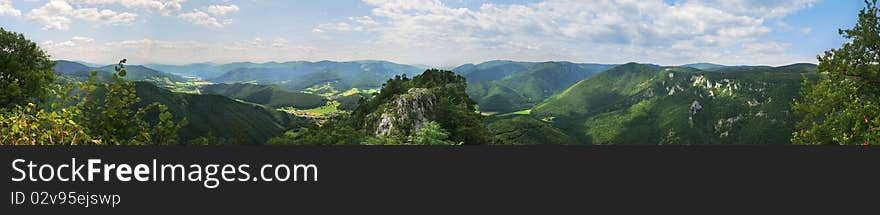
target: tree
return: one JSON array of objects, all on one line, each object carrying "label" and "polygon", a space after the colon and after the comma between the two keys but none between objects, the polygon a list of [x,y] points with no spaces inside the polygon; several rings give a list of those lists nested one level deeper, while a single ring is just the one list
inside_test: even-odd
[{"label": "tree", "polygon": [[449,136],[449,132],[445,131],[437,122],[431,121],[424,124],[422,128],[416,131],[414,135],[410,139],[411,143],[417,145],[454,145],[455,143],[448,140]]},{"label": "tree", "polygon": [[50,60],[48,55],[43,51],[33,42],[25,38],[23,34],[7,31],[0,27],[0,108],[10,108],[18,105],[25,106],[29,103],[39,103],[43,102],[47,99],[49,91],[54,80],[54,62]]},{"label": "tree", "polygon": [[[89,83],[83,84],[81,89],[84,93],[85,99],[77,107],[81,109],[80,121],[89,129],[91,135],[110,144],[127,144],[138,145],[147,144],[160,145],[177,144],[179,140],[177,135],[180,128],[187,123],[186,118],[176,123],[172,121],[172,116],[165,105],[158,103],[153,103],[138,109],[137,105],[141,100],[137,97],[134,83],[123,78],[126,74],[125,66],[126,60],[122,59],[115,68],[115,72],[107,82],[97,83],[96,78],[97,72],[93,71],[89,78]],[[149,114],[156,114],[154,122],[145,120]]]},{"label": "tree", "polygon": [[91,138],[85,127],[75,121],[81,112],[78,108],[70,108],[69,103],[74,103],[80,97],[71,92],[77,85],[71,84],[62,85],[55,83],[54,68],[55,62],[49,60],[49,56],[34,43],[26,38],[21,34],[10,32],[0,28],[0,72],[0,144],[21,145],[67,145],[98,144],[102,143]]},{"label": "tree", "polygon": [[6,144],[13,145],[70,145],[103,144],[100,140],[92,139],[84,126],[74,121],[81,112],[77,107],[69,108],[62,106],[66,103],[74,100],[76,98],[65,96],[72,89],[73,85],[68,85],[64,86],[56,84],[52,92],[55,92],[56,98],[50,102],[49,108],[39,106],[33,103],[29,103],[23,106],[16,106],[0,112],[0,145]]},{"label": "tree", "polygon": [[851,29],[838,31],[842,36],[852,42],[844,43],[842,48],[826,51],[823,56],[818,57],[819,62],[818,71],[821,78],[814,84],[806,80],[801,93],[803,97],[803,101],[795,101],[792,108],[796,113],[802,115],[803,119],[795,124],[796,129],[791,140],[794,144],[838,144],[842,145],[861,144],[865,145],[874,144],[880,144],[880,19],[878,13],[877,0],[865,1],[867,6],[860,11],[858,23]]}]

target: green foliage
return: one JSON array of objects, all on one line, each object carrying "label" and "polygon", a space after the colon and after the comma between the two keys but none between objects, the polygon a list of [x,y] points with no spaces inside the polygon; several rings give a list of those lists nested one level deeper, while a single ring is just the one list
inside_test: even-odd
[{"label": "green foliage", "polygon": [[391,136],[390,137],[382,136],[368,136],[359,144],[364,145],[412,145],[412,143],[408,140],[404,140],[403,138]]},{"label": "green foliage", "polygon": [[814,84],[806,80],[802,90],[803,100],[795,102],[792,108],[797,114],[801,114],[804,118],[796,124],[796,130],[790,140],[795,144],[835,144],[846,145],[861,144],[865,145],[874,144],[880,144],[880,66],[880,19],[878,15],[877,0],[866,1],[866,7],[860,11],[858,23],[852,29],[840,30],[840,34],[853,41],[844,44],[841,48],[827,51],[818,58],[820,62],[818,70],[821,78]]},{"label": "green foliage", "polygon": [[[134,145],[151,144],[155,145],[180,143],[177,134],[179,129],[186,123],[186,118],[177,123],[173,122],[167,107],[163,104],[155,103],[139,108],[135,105],[141,101],[136,94],[135,84],[122,78],[127,74],[124,64],[126,60],[122,59],[115,68],[115,72],[107,82],[97,83],[96,78],[97,72],[93,72],[89,80],[81,89],[84,93],[85,99],[76,107],[81,109],[81,116],[79,121],[86,127],[94,138],[102,140],[109,144]],[[154,122],[149,122],[145,120],[148,114],[156,115]]]},{"label": "green foliage", "polygon": [[547,123],[526,115],[509,115],[505,116],[493,117],[487,119],[487,127],[494,137],[493,144],[504,145],[524,145],[547,144],[567,144],[576,143],[576,141],[570,138],[567,134]]},{"label": "green foliage", "polygon": [[54,79],[54,75],[53,68],[55,63],[48,58],[50,57],[33,42],[25,38],[23,34],[7,31],[0,27],[0,109],[5,108],[12,108],[18,105],[22,106],[32,103],[38,103],[45,102]]},{"label": "green foliage", "polygon": [[415,145],[454,145],[455,143],[448,140],[449,132],[445,131],[437,122],[431,121],[424,124],[422,128],[416,131],[414,135],[409,138],[410,142]]},{"label": "green foliage", "polygon": [[[4,144],[15,145],[79,145],[102,144],[100,140],[92,139],[89,134],[87,129],[74,121],[80,113],[79,109],[75,108],[61,108],[57,110],[52,110],[38,107],[36,104],[30,103],[25,106],[17,106],[5,111],[0,111],[0,145]],[[62,89],[60,85],[56,85],[57,89]],[[60,103],[53,103],[53,105]]]},{"label": "green foliage", "polygon": [[[482,116],[475,111],[476,104],[466,93],[467,82],[465,78],[450,71],[430,69],[411,79],[405,76],[397,76],[384,84],[379,93],[369,100],[363,100],[353,114],[353,119],[358,119],[352,124],[358,126],[371,125],[377,122],[363,122],[370,113],[382,113],[392,101],[403,96],[408,96],[411,88],[426,89],[429,94],[437,99],[433,104],[432,111],[427,114],[430,120],[436,121],[443,128],[450,132],[449,140],[457,143],[474,144],[483,144],[490,143],[492,139],[482,122]],[[412,135],[412,128],[406,127],[410,123],[405,123],[401,126],[404,133],[400,135],[408,136]],[[370,129],[373,127],[358,127]],[[408,112],[413,110],[403,110]]]},{"label": "green foliage", "polygon": [[[185,119],[179,122],[174,122],[166,106],[156,103],[143,108],[136,108],[135,104],[140,100],[134,93],[133,84],[120,78],[125,72],[121,61],[117,72],[110,83],[97,83],[94,72],[86,84],[71,79],[67,85],[55,84],[49,94],[55,97],[40,105],[30,103],[25,106],[17,106],[0,113],[0,142],[16,145],[68,145],[101,144],[121,145],[130,144],[138,145],[147,144],[178,144],[178,130],[186,123]],[[156,120],[148,121],[143,119],[153,114]]]},{"label": "green foliage", "polygon": [[236,142],[234,142],[228,139],[212,135],[208,135],[206,136],[200,137],[192,139],[186,141],[186,145],[225,145],[236,144]]},{"label": "green foliage", "polygon": [[[124,59],[120,62],[110,82],[97,84],[97,71],[91,72],[88,83],[80,83],[76,80],[58,79],[69,83],[65,85],[52,83],[55,79],[54,68],[56,64],[37,46],[22,35],[0,29],[0,46],[2,50],[0,76],[0,115],[0,141],[5,144],[58,145],[102,144],[172,144],[177,142],[177,134],[180,124],[173,122],[167,108],[159,104],[153,104],[146,108],[137,109],[133,107],[139,100],[134,91],[132,83],[121,78],[127,74],[123,67]],[[143,121],[144,116],[152,113],[158,116],[155,122]],[[66,69],[77,69],[65,65]]]},{"label": "green foliage", "polygon": [[293,131],[289,131],[282,136],[273,138],[266,142],[269,144],[284,145],[357,145],[364,141],[367,137],[366,133],[362,130],[358,130],[344,123],[336,123],[330,122],[321,127],[306,127]]}]

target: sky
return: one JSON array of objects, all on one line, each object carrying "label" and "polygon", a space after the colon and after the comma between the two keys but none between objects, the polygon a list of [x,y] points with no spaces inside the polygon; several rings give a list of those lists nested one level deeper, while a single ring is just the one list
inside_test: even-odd
[{"label": "sky", "polygon": [[383,60],[408,64],[419,64],[442,67],[493,60],[540,61],[562,61],[615,64],[633,62],[673,65],[702,62],[730,65],[785,65],[795,63],[817,63],[816,56],[826,50],[839,47],[846,41],[838,33],[838,29],[851,27],[856,23],[858,11],[865,5],[862,0],[487,0],[326,0],[7,0],[0,0],[0,27],[23,34],[46,50],[53,58],[103,64],[110,64],[126,57],[131,64],[169,64],[249,62]]}]

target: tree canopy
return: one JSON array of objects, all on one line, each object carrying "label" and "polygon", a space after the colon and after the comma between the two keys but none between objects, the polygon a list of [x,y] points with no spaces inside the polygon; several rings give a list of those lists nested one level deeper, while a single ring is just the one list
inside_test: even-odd
[{"label": "tree canopy", "polygon": [[851,41],[846,43],[840,48],[827,51],[817,59],[820,63],[818,69],[821,78],[815,83],[806,82],[802,91],[803,100],[794,102],[793,110],[804,118],[796,124],[796,130],[793,134],[792,142],[796,144],[837,144],[844,145],[861,144],[865,145],[874,144],[880,144],[880,19],[878,13],[877,0],[865,1],[866,7],[860,11],[858,23],[851,29],[840,30],[839,34]]},{"label": "tree canopy", "polygon": [[39,48],[37,44],[25,38],[23,34],[7,31],[0,27],[0,108],[10,108],[17,105],[26,105],[29,103],[37,103],[45,101],[48,97],[49,91],[54,80],[54,72],[53,68],[56,62],[50,60],[49,55]]}]

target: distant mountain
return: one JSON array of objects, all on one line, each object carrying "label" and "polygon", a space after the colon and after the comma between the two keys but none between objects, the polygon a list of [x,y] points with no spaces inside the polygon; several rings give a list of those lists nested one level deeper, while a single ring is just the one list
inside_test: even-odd
[{"label": "distant mountain", "polygon": [[475,65],[473,64],[467,64],[454,68],[453,71],[467,78],[469,83],[474,83],[478,82],[499,80],[513,73],[523,72],[536,63],[528,62],[520,62],[501,60],[496,60],[494,61],[489,61]]},{"label": "distant mountain", "polygon": [[187,77],[197,77],[202,79],[206,79],[215,77],[221,75],[225,72],[217,64],[211,63],[194,63],[196,64],[180,65],[174,65],[150,64],[145,66],[164,72]]},{"label": "distant mountain", "polygon": [[365,88],[379,88],[384,81],[397,75],[405,75],[412,77],[422,71],[420,68],[408,65],[397,64],[385,61],[359,61],[345,62],[323,61],[316,62],[294,61],[296,62],[253,64],[255,63],[240,63],[223,65],[219,66],[226,69],[234,68],[224,74],[208,80],[218,83],[243,83],[276,84],[287,90],[296,91],[301,91],[311,87],[324,85],[328,83],[337,89]]},{"label": "distant mountain", "polygon": [[90,67],[98,67],[102,66],[101,64],[89,63],[90,62],[78,61],[74,61],[74,62]]},{"label": "distant mountain", "polygon": [[[187,79],[179,76],[158,71],[144,66],[138,65],[125,65],[126,75],[123,79],[134,81],[145,81],[152,82],[156,84],[170,84],[174,82],[183,82],[188,81]],[[115,65],[109,65],[93,69],[100,71],[110,74],[115,72]]]},{"label": "distant mountain", "polygon": [[594,144],[694,144],[707,143],[730,144],[787,144],[797,117],[790,112],[790,105],[793,99],[798,99],[803,77],[815,78],[816,65],[801,64],[779,67],[746,67],[726,68],[715,71],[708,71],[687,67],[666,67],[631,63],[619,66],[579,82],[535,107],[530,116],[549,122],[575,139]]},{"label": "distant mountain", "polygon": [[212,94],[221,95],[254,103],[261,104],[273,107],[294,107],[298,109],[309,109],[323,106],[326,102],[324,97],[316,95],[296,92],[290,92],[282,89],[277,86],[273,85],[239,84],[216,84],[202,87],[201,90],[202,94]]},{"label": "distant mountain", "polygon": [[[57,60],[54,69],[55,73],[58,74],[78,78],[87,78],[92,70],[94,70],[93,68],[77,62],[61,60]],[[108,75],[110,74],[105,74]]]},{"label": "distant mountain", "polygon": [[412,64],[411,66],[425,70],[423,69],[429,69],[434,68],[439,69],[438,67],[434,66],[427,65],[423,64]]},{"label": "distant mountain", "polygon": [[728,66],[718,64],[706,63],[696,63],[694,64],[688,64],[680,66],[682,67],[686,67],[698,69],[703,70],[714,70],[724,68]]},{"label": "distant mountain", "polygon": [[[90,67],[80,63],[71,61],[57,60],[54,69],[56,74],[62,75],[75,78],[82,80],[88,77],[92,71],[98,71],[99,78],[105,78],[116,72],[115,71],[115,65],[110,65],[99,67]],[[127,73],[124,79],[134,81],[146,81],[161,85],[165,85],[171,82],[183,82],[188,80],[179,76],[158,71],[144,66],[134,65],[127,65],[125,68]]]},{"label": "distant mountain", "polygon": [[286,130],[299,127],[308,126],[309,122],[272,109],[259,105],[239,102],[220,95],[204,95],[176,93],[157,87],[150,83],[142,82],[136,82],[137,95],[141,98],[141,106],[155,102],[168,106],[176,121],[186,118],[188,122],[181,130],[179,134],[184,143],[204,137],[218,137],[229,143],[244,144],[263,144],[270,138],[282,135]]},{"label": "distant mountain", "polygon": [[478,103],[480,111],[491,112],[511,112],[530,108],[534,105],[541,102],[548,97],[564,89],[581,80],[612,67],[614,65],[590,64],[578,64],[567,62],[547,62],[539,63],[504,61],[492,61],[475,65],[469,64],[458,67],[454,70],[468,79],[468,94]]}]

